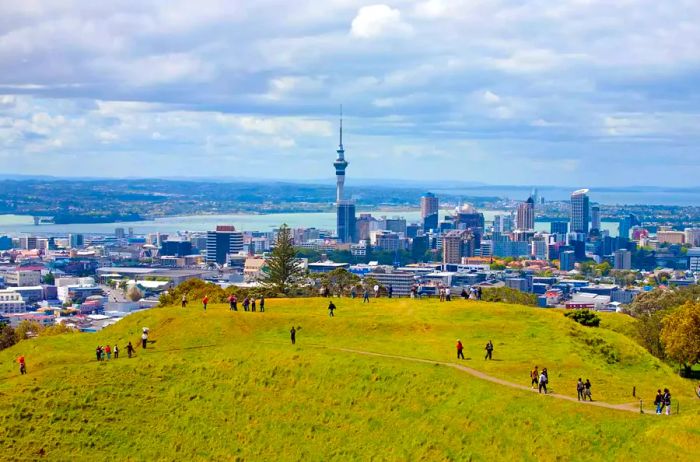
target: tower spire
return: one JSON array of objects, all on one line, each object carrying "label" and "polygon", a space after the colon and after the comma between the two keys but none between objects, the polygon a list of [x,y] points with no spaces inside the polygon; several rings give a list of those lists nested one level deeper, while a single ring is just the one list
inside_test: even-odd
[{"label": "tower spire", "polygon": [[342,104],[340,106],[340,114],[339,135],[339,150],[343,152],[343,134],[342,119],[343,115]]}]

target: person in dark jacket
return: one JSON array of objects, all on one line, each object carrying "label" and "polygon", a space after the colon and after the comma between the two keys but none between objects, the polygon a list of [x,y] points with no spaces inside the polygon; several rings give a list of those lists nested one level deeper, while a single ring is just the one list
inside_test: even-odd
[{"label": "person in dark jacket", "polygon": [[457,342],[456,346],[457,352],[457,358],[460,359],[465,359],[463,353],[463,345],[460,339],[458,339]]},{"label": "person in dark jacket", "polygon": [[584,402],[587,396],[588,399],[590,400],[588,401],[592,401],[591,388],[591,383],[589,379],[588,378],[584,384]]},{"label": "person in dark jacket", "polygon": [[330,317],[334,317],[334,310],[337,308],[331,300],[328,306],[329,316]]},{"label": "person in dark jacket", "polygon": [[664,396],[661,390],[659,389],[658,388],[657,393],[657,394],[655,398],[654,403],[656,406],[656,414],[659,415],[663,412],[662,411],[664,400]]},{"label": "person in dark jacket", "polygon": [[670,415],[671,411],[671,394],[668,388],[664,388],[663,400],[663,404],[666,410],[666,415]]},{"label": "person in dark jacket", "polygon": [[128,358],[131,358],[135,351],[135,350],[131,342],[128,342],[127,349]]},{"label": "person in dark jacket", "polygon": [[296,330],[293,326],[290,331],[290,334],[291,342],[294,346],[295,343],[296,337]]},{"label": "person in dark jacket", "polygon": [[244,299],[242,304],[243,304],[244,311],[249,311],[250,300],[249,297],[246,296]]},{"label": "person in dark jacket", "polygon": [[581,378],[579,378],[577,383],[576,385],[578,400],[581,401],[582,397],[585,401],[584,390],[584,384]]},{"label": "person in dark jacket", "polygon": [[259,301],[259,310],[260,312],[264,312],[266,310],[264,309],[265,303],[265,297],[263,296],[262,295]]},{"label": "person in dark jacket", "polygon": [[492,358],[492,354],[494,347],[493,348],[493,344],[490,339],[486,344],[485,351],[486,349],[486,354],[485,359],[487,359],[491,360]]}]

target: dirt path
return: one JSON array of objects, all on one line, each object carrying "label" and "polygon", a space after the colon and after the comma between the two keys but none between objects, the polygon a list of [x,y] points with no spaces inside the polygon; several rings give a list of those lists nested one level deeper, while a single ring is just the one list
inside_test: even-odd
[{"label": "dirt path", "polygon": [[[320,346],[328,349],[363,355],[397,359],[430,364],[437,364],[457,369],[467,373],[477,378],[501,385],[526,391],[537,393],[539,391],[528,386],[515,383],[489,375],[485,373],[469,367],[456,363],[439,361],[396,355],[377,353],[368,351],[345,348],[333,347],[326,347]],[[597,401],[578,401],[578,399],[570,396],[554,393],[549,393],[544,396],[575,402],[584,405],[601,407],[611,409],[632,412],[640,414],[639,405],[635,403],[627,404],[613,404]]]}]

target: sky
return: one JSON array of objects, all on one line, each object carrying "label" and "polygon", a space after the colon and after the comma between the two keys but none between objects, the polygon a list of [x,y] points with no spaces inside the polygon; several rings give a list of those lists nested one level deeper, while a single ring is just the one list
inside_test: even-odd
[{"label": "sky", "polygon": [[3,174],[120,177],[230,177],[333,181],[339,107],[343,104],[348,186],[356,179],[451,180],[482,183],[594,186],[656,185],[697,186],[700,169],[700,1],[600,0],[446,0],[369,2],[350,0],[260,0],[136,1],[0,0],[0,160]]}]

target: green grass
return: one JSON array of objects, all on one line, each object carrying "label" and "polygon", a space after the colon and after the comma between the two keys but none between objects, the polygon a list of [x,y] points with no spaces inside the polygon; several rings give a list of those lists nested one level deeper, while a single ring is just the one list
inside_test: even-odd
[{"label": "green grass", "polygon": [[[324,299],[267,300],[267,313],[231,313],[225,306],[211,306],[204,316],[198,307],[155,309],[133,315],[97,334],[76,334],[29,340],[0,353],[0,439],[3,460],[34,460],[42,449],[48,460],[470,460],[690,460],[700,449],[699,400],[693,397],[693,384],[676,376],[671,369],[653,358],[624,335],[632,321],[614,314],[604,315],[601,329],[583,328],[556,311],[491,303],[384,300],[363,305],[358,300],[336,299],[336,317],[329,320]],[[650,402],[657,388],[669,387],[681,405],[681,414],[670,418],[585,406],[490,383],[444,366],[347,353],[323,347],[343,347],[451,362],[457,337],[465,343],[466,365],[513,382],[529,384],[528,371],[535,364],[549,368],[552,387],[559,393],[575,396],[575,381],[579,376],[592,379],[594,399],[615,403],[632,403],[632,385]],[[97,364],[93,357],[96,344],[118,343],[123,352],[127,339],[136,345],[142,325],[150,327],[153,344],[133,358]],[[20,377],[12,360],[21,353],[27,357],[29,375]],[[495,343],[494,362],[483,361],[483,346],[489,338]],[[301,326],[296,347],[289,344],[290,326]]]}]

